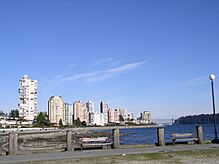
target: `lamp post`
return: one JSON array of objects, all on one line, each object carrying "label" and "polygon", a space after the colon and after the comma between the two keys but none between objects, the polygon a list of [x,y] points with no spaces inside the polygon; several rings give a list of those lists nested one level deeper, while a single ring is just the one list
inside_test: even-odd
[{"label": "lamp post", "polygon": [[211,141],[214,143],[219,143],[219,140],[217,136],[216,122],[215,107],[214,92],[214,83],[213,82],[215,78],[215,75],[214,74],[210,74],[209,79],[211,80],[211,84],[212,96],[213,109],[213,113],[214,125],[215,138]]}]

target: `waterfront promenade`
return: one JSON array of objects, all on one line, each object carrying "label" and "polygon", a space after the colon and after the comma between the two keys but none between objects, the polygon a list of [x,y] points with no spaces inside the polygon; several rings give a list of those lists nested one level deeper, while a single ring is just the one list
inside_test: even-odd
[{"label": "waterfront promenade", "polygon": [[0,156],[0,164],[24,163],[38,162],[42,164],[42,161],[56,160],[73,159],[87,158],[94,157],[103,157],[116,155],[129,154],[139,154],[152,153],[173,152],[189,150],[219,150],[219,144],[196,144],[194,145],[184,145],[168,146],[160,147],[152,146],[154,147],[133,148],[124,148],[116,149],[98,150],[80,151],[62,152],[44,153],[38,154],[18,155],[4,156]]}]

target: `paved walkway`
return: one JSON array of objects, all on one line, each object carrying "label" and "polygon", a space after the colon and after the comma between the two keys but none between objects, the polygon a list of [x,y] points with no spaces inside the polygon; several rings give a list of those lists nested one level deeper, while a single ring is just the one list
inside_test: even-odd
[{"label": "paved walkway", "polygon": [[157,147],[134,148],[124,149],[110,149],[102,150],[104,149],[98,150],[81,151],[63,152],[46,153],[40,154],[30,154],[26,155],[6,156],[0,156],[0,164],[17,163],[46,160],[54,160],[69,159],[85,157],[96,157],[107,156],[125,154],[141,154],[145,153],[166,152],[176,151],[191,150],[198,150],[215,149],[219,149],[219,144],[197,144],[193,145],[177,145],[173,146]]}]

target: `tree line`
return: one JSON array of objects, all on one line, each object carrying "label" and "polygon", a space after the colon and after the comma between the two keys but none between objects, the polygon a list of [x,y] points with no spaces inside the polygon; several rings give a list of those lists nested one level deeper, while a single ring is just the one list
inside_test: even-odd
[{"label": "tree line", "polygon": [[[60,128],[69,127],[86,127],[87,125],[85,121],[81,121],[80,118],[78,118],[75,120],[73,120],[73,125],[63,125],[63,121],[64,120],[60,119],[58,125],[50,122],[46,113],[42,112],[40,112],[37,116],[33,121],[33,122],[32,126],[35,127],[43,127],[41,128],[50,127],[59,126]],[[24,118],[24,117],[19,116],[19,112],[18,109],[13,109],[8,113],[10,114],[4,113],[4,112],[0,110],[0,116],[9,116],[9,119],[13,119],[13,120],[17,119],[17,120],[22,122],[23,121],[27,121]],[[136,124],[132,123],[133,119],[127,119],[126,125],[134,125]],[[125,122],[125,120],[122,115],[119,115],[119,121],[121,122]],[[116,126],[121,125],[118,123],[109,123],[109,126],[113,126],[118,125]],[[92,126],[96,126],[98,125],[94,125]]]},{"label": "tree line", "polygon": [[[185,116],[181,117],[175,120],[174,124],[212,124],[214,123],[214,119],[213,114],[199,114],[201,115]],[[216,116],[216,123],[219,124],[219,114],[214,115]]]}]

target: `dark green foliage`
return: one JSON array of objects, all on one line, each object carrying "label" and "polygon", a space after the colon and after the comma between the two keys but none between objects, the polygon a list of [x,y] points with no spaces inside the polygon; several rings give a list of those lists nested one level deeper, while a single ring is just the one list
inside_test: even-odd
[{"label": "dark green foliage", "polygon": [[7,114],[2,111],[0,111],[0,116],[7,116],[5,115]]},{"label": "dark green foliage", "polygon": [[63,122],[61,118],[59,121],[59,127],[63,127]]},{"label": "dark green foliage", "polygon": [[84,121],[80,124],[84,127],[86,127],[86,122]]},{"label": "dark green foliage", "polygon": [[124,122],[125,121],[122,115],[119,115],[119,120],[120,122]]},{"label": "dark green foliage", "polygon": [[40,112],[38,116],[36,118],[34,124],[34,126],[39,127],[44,127],[49,126],[49,122],[46,118],[43,112]]},{"label": "dark green foliage", "polygon": [[19,111],[16,109],[12,110],[11,110],[9,114],[9,118],[10,117],[14,119],[19,117]]},{"label": "dark green foliage", "polygon": [[80,120],[80,118],[77,118],[74,123],[75,126],[78,127],[82,126],[82,124]]},{"label": "dark green foliage", "polygon": [[[214,122],[213,114],[202,114],[200,115],[188,116],[177,118],[179,119],[175,120],[174,124],[213,124]],[[219,123],[219,114],[216,114],[216,121],[218,125]]]}]

